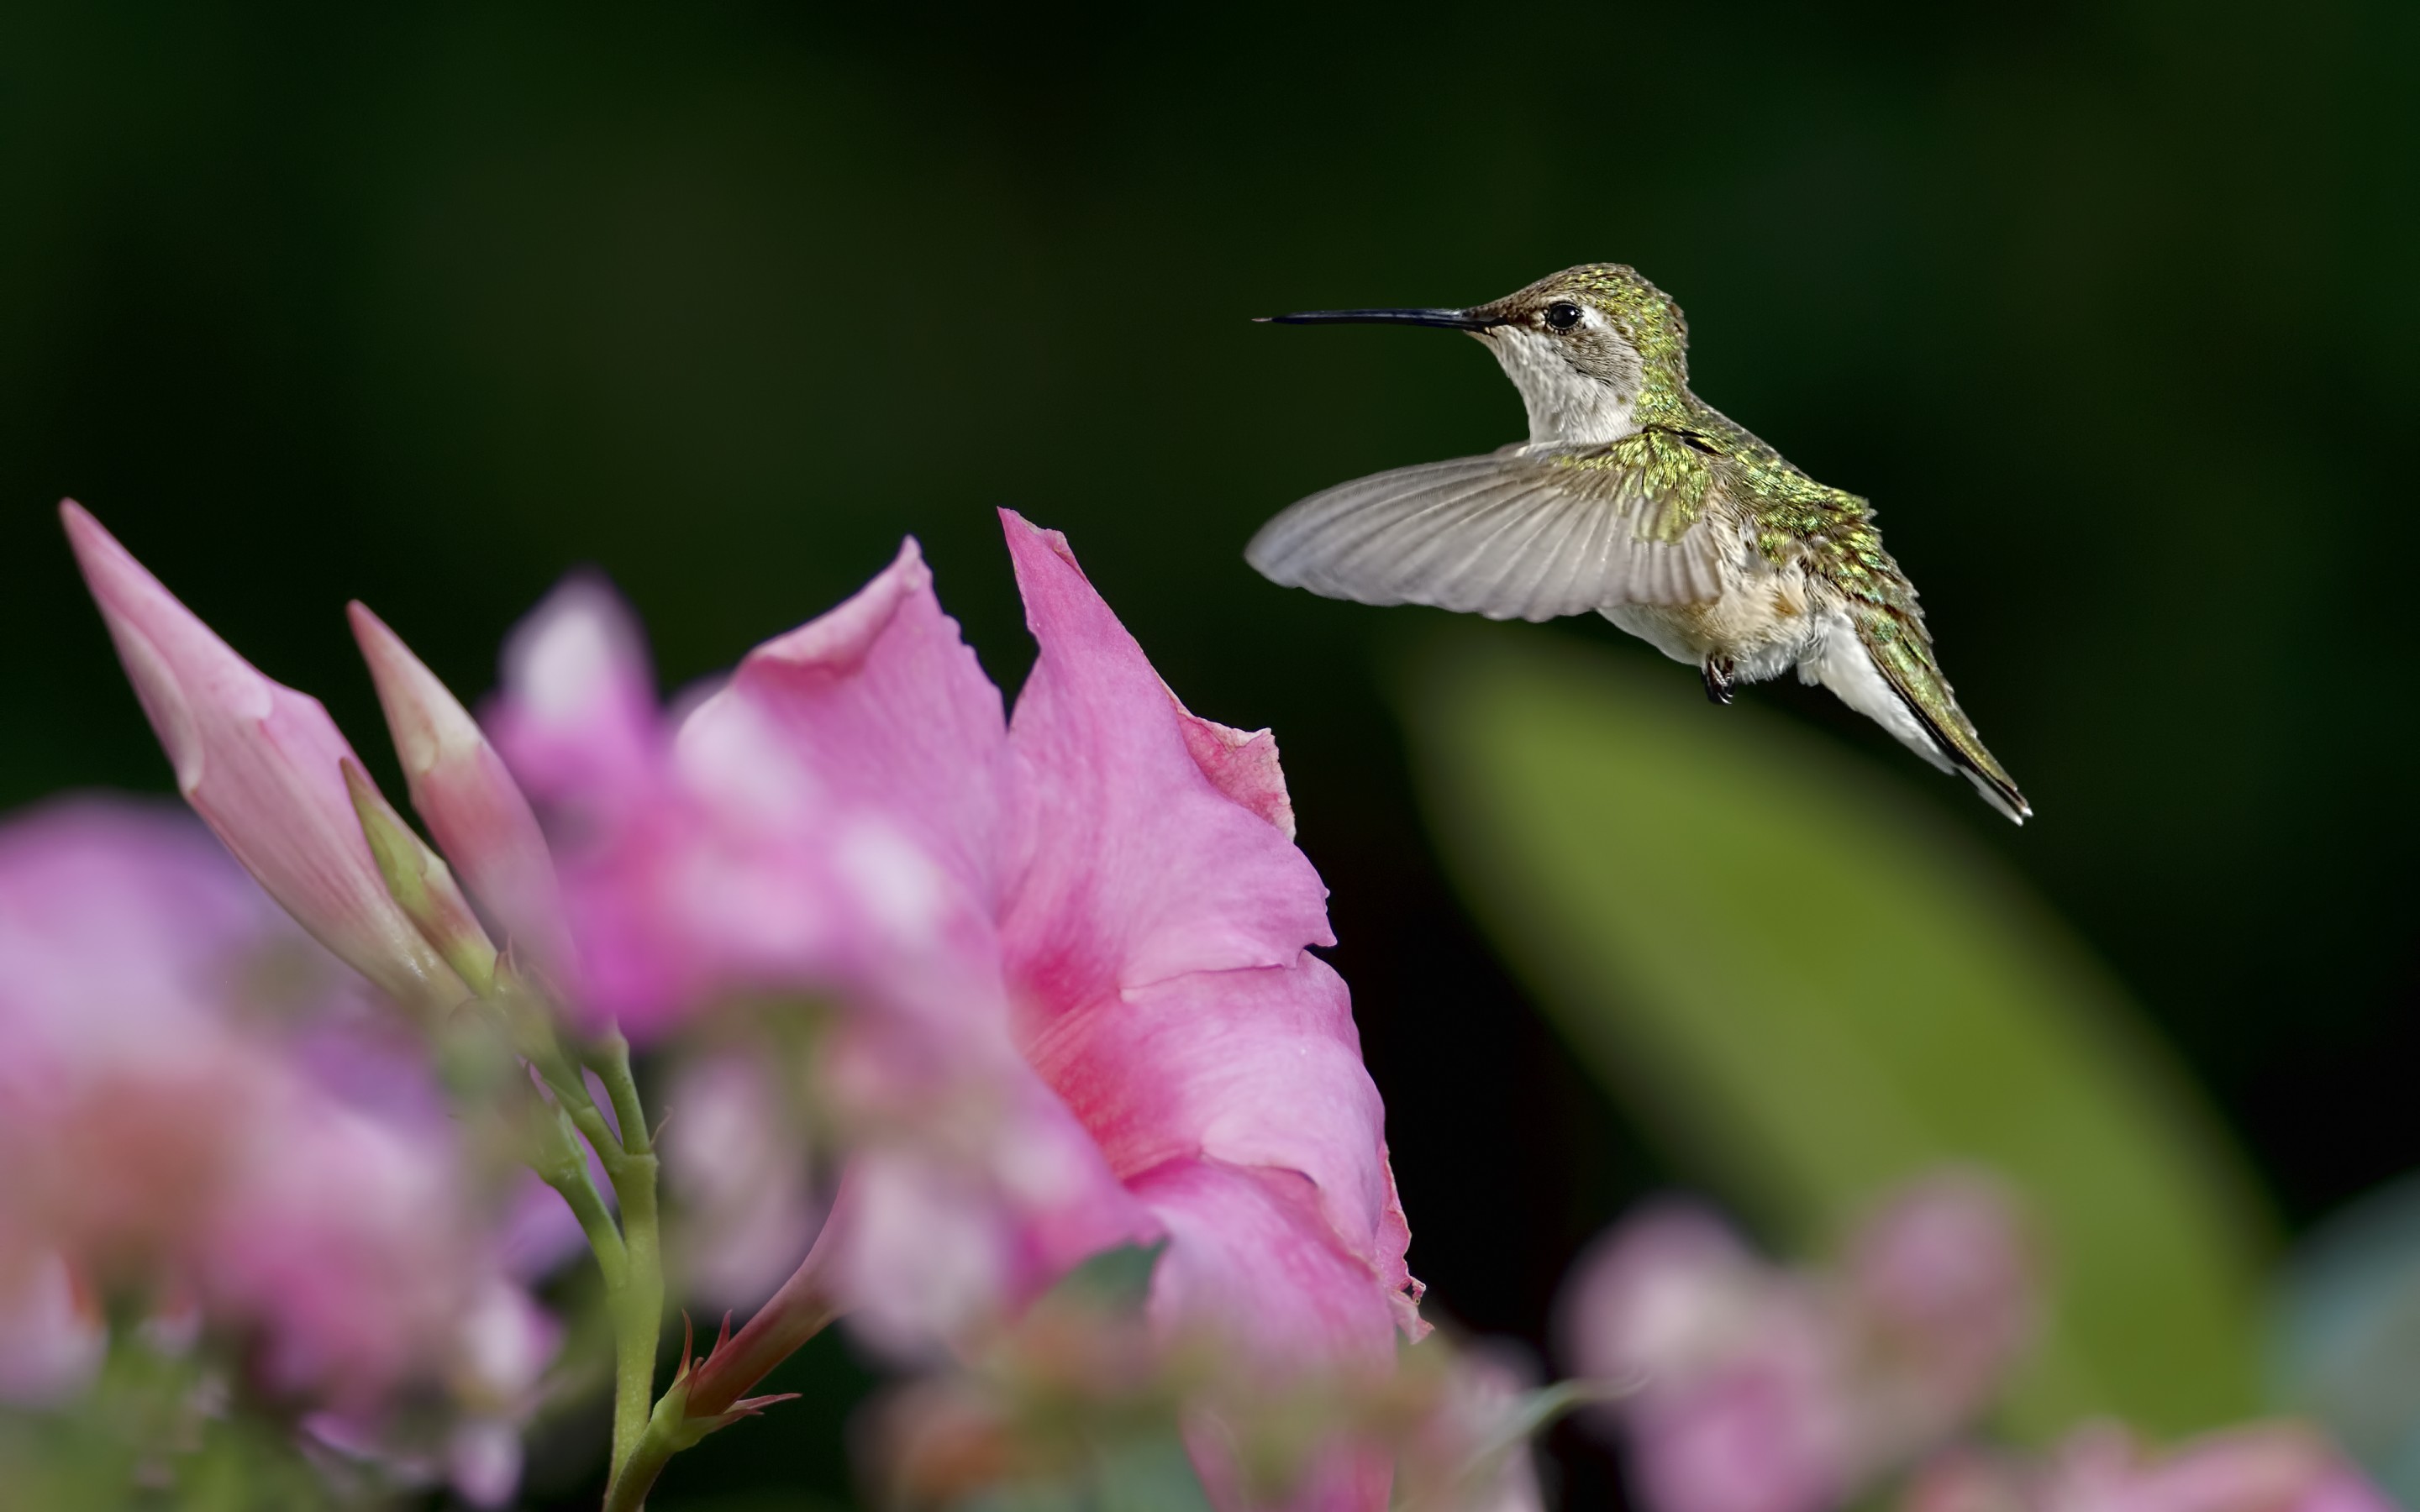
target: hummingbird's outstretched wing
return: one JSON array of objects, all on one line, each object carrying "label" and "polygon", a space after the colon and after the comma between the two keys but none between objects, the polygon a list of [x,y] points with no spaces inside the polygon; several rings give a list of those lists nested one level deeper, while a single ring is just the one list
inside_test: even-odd
[{"label": "hummingbird's outstretched wing", "polygon": [[1712,600],[1719,592],[1715,540],[1699,516],[1713,475],[1700,455],[1645,434],[1607,445],[1507,448],[1495,454],[1403,468],[1338,486],[1300,501],[1266,523],[1245,549],[1249,563],[1276,583],[1373,605],[1415,603],[1501,619],[1544,620],[1624,604],[1680,604]]}]

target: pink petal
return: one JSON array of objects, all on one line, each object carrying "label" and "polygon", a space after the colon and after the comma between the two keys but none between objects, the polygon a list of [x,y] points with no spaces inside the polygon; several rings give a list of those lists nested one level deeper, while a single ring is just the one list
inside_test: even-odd
[{"label": "pink petal", "polygon": [[206,1310],[220,1318],[252,1319],[262,1340],[257,1365],[271,1389],[349,1404],[368,1403],[441,1364],[450,1320],[469,1299],[459,1238],[445,1221],[454,1207],[448,1149],[315,1100],[298,1097],[263,1107],[226,1196],[199,1242],[200,1287]]},{"label": "pink petal", "polygon": [[1908,1183],[1859,1227],[1850,1257],[1849,1278],[1873,1326],[1887,1335],[1892,1353],[1921,1379],[1921,1396],[1938,1411],[1962,1415],[1986,1404],[2031,1335],[2037,1310],[2035,1273],[2012,1198],[1999,1183],[1979,1172],[1948,1171]]},{"label": "pink petal", "polygon": [[729,685],[698,703],[670,738],[648,701],[636,633],[616,602],[595,582],[568,583],[517,635],[492,723],[502,748],[553,825],[566,900],[582,958],[580,1006],[643,1038],[731,992],[826,992],[887,974],[904,991],[921,972],[926,995],[997,997],[996,950],[986,925],[1002,739],[997,698],[940,612],[911,543],[893,566],[841,609],[752,653]]},{"label": "pink petal", "polygon": [[[1342,1387],[1357,1372],[1380,1377],[1393,1366],[1397,1325],[1394,1311],[1363,1260],[1338,1246],[1308,1181],[1292,1173],[1231,1166],[1212,1161],[1174,1161],[1129,1183],[1139,1198],[1167,1228],[1171,1241],[1155,1274],[1150,1307],[1156,1325],[1172,1333],[1202,1329],[1256,1361],[1274,1382],[1309,1376],[1328,1378]],[[1283,1505],[1342,1512],[1380,1512],[1387,1504],[1392,1469],[1385,1457],[1336,1443],[1315,1459],[1307,1480]],[[1238,1512],[1253,1504],[1243,1496],[1221,1433],[1205,1423],[1187,1435],[1195,1463],[1215,1505]]]},{"label": "pink petal", "polygon": [[667,1123],[659,1144],[670,1188],[679,1196],[681,1222],[674,1233],[690,1292],[711,1311],[760,1306],[800,1263],[819,1226],[809,1171],[810,1145],[800,1119],[785,1104],[779,1063],[761,1054],[731,1050],[692,1059],[679,1068],[662,1105]]},{"label": "pink petal", "polygon": [[1171,1162],[1206,1158],[1225,1165],[1287,1172],[1307,1181],[1335,1243],[1368,1266],[1372,1287],[1399,1294],[1409,1283],[1403,1258],[1407,1239],[1385,1157],[1382,1103],[1362,1064],[1344,983],[1326,964],[1305,953],[1291,966],[1187,975],[1072,1011],[1028,1049],[1037,1068],[1086,1125],[1118,1175],[1130,1179]]},{"label": "pink petal", "polygon": [[931,574],[911,538],[890,566],[843,605],[750,653],[723,692],[691,718],[710,718],[714,702],[744,702],[756,709],[813,776],[836,810],[875,809],[906,839],[940,865],[962,891],[963,905],[988,917],[997,902],[1006,781],[1006,733],[1000,697],[933,594]]},{"label": "pink petal", "polygon": [[510,1504],[520,1481],[523,1457],[518,1430],[510,1423],[490,1419],[473,1419],[454,1428],[446,1445],[447,1481],[465,1504],[475,1508],[499,1508]]},{"label": "pink petal", "polygon": [[649,807],[634,807],[564,851],[562,881],[581,965],[573,1008],[592,1027],[614,1020],[635,1042],[658,1037],[723,995],[814,992],[832,982],[849,946],[841,899],[825,858],[742,804],[724,804],[690,788],[667,784]]},{"label": "pink petal", "polygon": [[599,579],[573,577],[517,628],[507,646],[504,683],[489,711],[489,727],[520,786],[536,801],[548,823],[575,964],[566,984],[573,1012],[590,1029],[615,1020],[636,1041],[663,1032],[721,992],[796,989],[833,949],[834,910],[830,868],[814,846],[800,844],[797,763],[764,736],[727,721],[676,763],[670,731],[656,710],[643,644],[625,607]]},{"label": "pink petal", "polygon": [[[990,921],[999,890],[1007,756],[1000,700],[932,594],[930,576],[911,540],[889,568],[841,607],[751,653],[730,681],[683,720],[668,764],[632,732],[635,677],[593,671],[629,661],[594,649],[634,643],[632,634],[606,624],[595,594],[570,597],[522,634],[498,721],[516,766],[533,765],[543,792],[573,810],[580,855],[566,875],[587,959],[588,998],[643,1030],[717,991],[849,988],[928,1004],[998,1000],[998,948]],[[607,713],[593,745],[633,752],[589,768],[535,735],[547,726],[524,711],[551,704]]]},{"label": "pink petal", "polygon": [[1599,1380],[1652,1381],[1661,1385],[1695,1378],[1720,1366],[1768,1307],[1785,1278],[1748,1252],[1722,1220],[1691,1202],[1667,1202],[1648,1206],[1599,1238],[1575,1263],[1557,1309],[1564,1351],[1579,1374]]},{"label": "pink petal", "polygon": [[189,812],[147,801],[81,798],[50,804],[0,825],[0,1141],[27,1154],[0,1170],[0,1273],[28,1245],[63,1247],[81,1267],[146,1269],[173,1250],[211,1201],[266,1087],[275,1082],[263,1057],[232,1039],[231,1022],[302,1024],[360,1010],[345,996],[369,990],[286,918]]},{"label": "pink petal", "polygon": [[2047,1512],[2389,1512],[2396,1504],[2371,1484],[2323,1437],[2298,1425],[2265,1422],[2209,1435],[2155,1462],[2138,1463],[2123,1434],[2103,1426],[2077,1431],[2061,1448],[2045,1502]]},{"label": "pink petal", "polygon": [[942,1039],[928,1021],[893,1014],[861,1014],[827,1052],[828,1113],[857,1135],[842,1194],[817,1248],[834,1247],[835,1291],[879,1344],[903,1355],[928,1352],[937,1342],[967,1340],[1014,1312],[1084,1258],[1114,1244],[1156,1237],[1159,1227],[1110,1172],[1092,1136],[1005,1042],[1003,1011],[970,1015]]},{"label": "pink petal", "polygon": [[490,731],[520,786],[541,803],[576,797],[593,803],[621,795],[635,798],[646,789],[660,745],[653,679],[643,638],[627,606],[601,579],[579,574],[564,581],[513,630],[504,649],[504,680],[489,717]]},{"label": "pink petal", "polygon": [[195,1022],[212,988],[232,979],[247,953],[264,949],[314,955],[340,973],[236,865],[190,812],[167,801],[75,795],[19,812],[0,825],[0,1091],[23,1061],[22,1037],[54,1018],[58,1031],[129,1049],[174,1033],[173,1021]]},{"label": "pink petal", "polygon": [[[1351,1443],[1331,1443],[1310,1457],[1295,1485],[1274,1503],[1248,1487],[1234,1461],[1232,1435],[1215,1420],[1198,1413],[1185,1433],[1187,1446],[1209,1504],[1218,1512],[1382,1512],[1390,1505],[1395,1467],[1383,1449]],[[1530,1512],[1518,1504],[1470,1506],[1466,1512]],[[1459,1509],[1467,1504],[1449,1503]]]},{"label": "pink petal", "polygon": [[1172,1239],[1155,1276],[1151,1306],[1155,1320],[1171,1330],[1191,1324],[1216,1328],[1280,1377],[1304,1371],[1387,1370],[1392,1364],[1397,1331],[1394,1312],[1365,1259],[1338,1243],[1308,1180],[1290,1172],[1195,1160],[1171,1162],[1128,1182],[1129,1187]]},{"label": "pink petal", "polygon": [[1039,656],[1011,722],[1021,852],[1001,926],[1012,973],[1031,1011],[1043,1017],[1190,971],[1287,964],[1306,944],[1330,944],[1323,887],[1308,861],[1264,818],[1236,802],[1202,773],[1188,746],[1181,714],[1140,650],[1077,567],[1063,537],[1001,513]]},{"label": "pink petal", "polygon": [[1853,1489],[1850,1435],[1838,1364],[1818,1319],[1784,1316],[1761,1328],[1752,1347],[1714,1375],[1641,1402],[1631,1422],[1635,1469],[1645,1491],[1642,1502],[1664,1512],[1824,1512],[1842,1504]]},{"label": "pink petal", "polygon": [[1233,801],[1269,822],[1288,841],[1296,838],[1295,819],[1272,731],[1265,729],[1255,732],[1240,731],[1190,714],[1171,691],[1170,698],[1176,702],[1180,731],[1195,763],[1208,779]]},{"label": "pink petal", "polygon": [[397,999],[423,1009],[447,1009],[469,993],[386,893],[338,770],[350,749],[318,701],[267,679],[235,654],[178,601],[85,511],[70,501],[60,505],[68,535],[147,717],[171,759],[181,793],[271,895],[324,945]]},{"label": "pink petal", "polygon": [[380,1419],[407,1389],[415,1410],[436,1405],[435,1387],[492,1394],[530,1381],[526,1350],[491,1328],[466,1342],[455,1327],[483,1288],[527,1300],[496,1281],[495,1246],[459,1162],[458,1128],[434,1093],[425,1051],[393,1015],[364,1012],[368,990],[286,918],[190,816],[144,804],[80,799],[0,825],[0,1140],[21,1155],[0,1167],[0,1294],[47,1251],[113,1295],[176,1299],[176,1312],[151,1318],[144,1332],[178,1349],[203,1334],[238,1343],[256,1384],[305,1406],[335,1402]]},{"label": "pink petal", "polygon": [[442,853],[479,903],[503,927],[507,942],[547,970],[561,971],[568,965],[568,944],[552,858],[530,805],[468,712],[391,629],[357,600],[348,607],[352,628],[374,680],[416,810],[427,823]]}]

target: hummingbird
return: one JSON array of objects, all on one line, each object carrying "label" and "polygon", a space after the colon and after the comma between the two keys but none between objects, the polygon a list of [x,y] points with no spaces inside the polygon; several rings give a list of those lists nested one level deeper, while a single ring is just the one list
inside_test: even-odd
[{"label": "hummingbird", "polygon": [[1796,671],[1803,683],[1823,685],[1936,767],[1963,774],[1991,806],[2021,825],[2032,810],[1960,706],[1935,656],[1912,583],[1885,550],[1867,500],[1815,481],[1689,390],[1684,316],[1675,301],[1626,265],[1590,264],[1561,270],[1492,302],[1463,308],[1334,309],[1260,317],[1280,324],[1392,323],[1462,331],[1486,345],[1522,394],[1530,437],[1484,455],[1401,467],[1303,498],[1264,524],[1246,548],[1247,561],[1273,582],[1371,605],[1412,604],[1533,622],[1593,610],[1677,660],[1697,665],[1709,699],[1729,705],[1736,687]]}]

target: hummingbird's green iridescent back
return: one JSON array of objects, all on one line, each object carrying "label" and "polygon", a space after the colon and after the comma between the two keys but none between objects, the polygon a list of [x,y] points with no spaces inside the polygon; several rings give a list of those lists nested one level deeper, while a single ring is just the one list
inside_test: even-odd
[{"label": "hummingbird's green iridescent back", "polygon": [[1488,345],[1521,392],[1530,418],[1530,440],[1480,457],[1397,470],[1315,494],[1269,522],[1246,552],[1272,579],[1368,603],[1422,603],[1504,618],[1542,619],[1592,609],[1700,671],[1711,697],[1728,703],[1733,685],[1790,671],[1826,686],[1935,764],[1963,772],[1993,805],[2020,823],[2031,810],[1959,706],[1936,659],[1913,587],[1885,550],[1866,500],[1815,482],[1688,389],[1686,323],[1677,303],[1624,265],[1593,264],[1564,270],[1501,300],[1462,310],[1342,310],[1277,317],[1285,323],[1385,322],[1461,328]]}]

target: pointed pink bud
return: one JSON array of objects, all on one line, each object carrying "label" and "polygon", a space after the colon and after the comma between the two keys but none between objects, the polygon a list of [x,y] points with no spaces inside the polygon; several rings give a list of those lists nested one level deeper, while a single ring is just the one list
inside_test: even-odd
[{"label": "pointed pink bud", "polygon": [[450,1007],[470,995],[388,893],[348,794],[338,764],[353,754],[318,701],[266,678],[217,638],[77,503],[63,500],[60,512],[67,534],[147,718],[171,760],[181,794],[266,890],[315,937],[404,1005],[423,1011]]},{"label": "pointed pink bud", "polygon": [[567,963],[569,950],[554,863],[532,807],[468,711],[390,628],[358,600],[348,607],[352,629],[374,680],[414,806],[467,887],[503,930],[514,949],[546,973],[559,973]]}]

